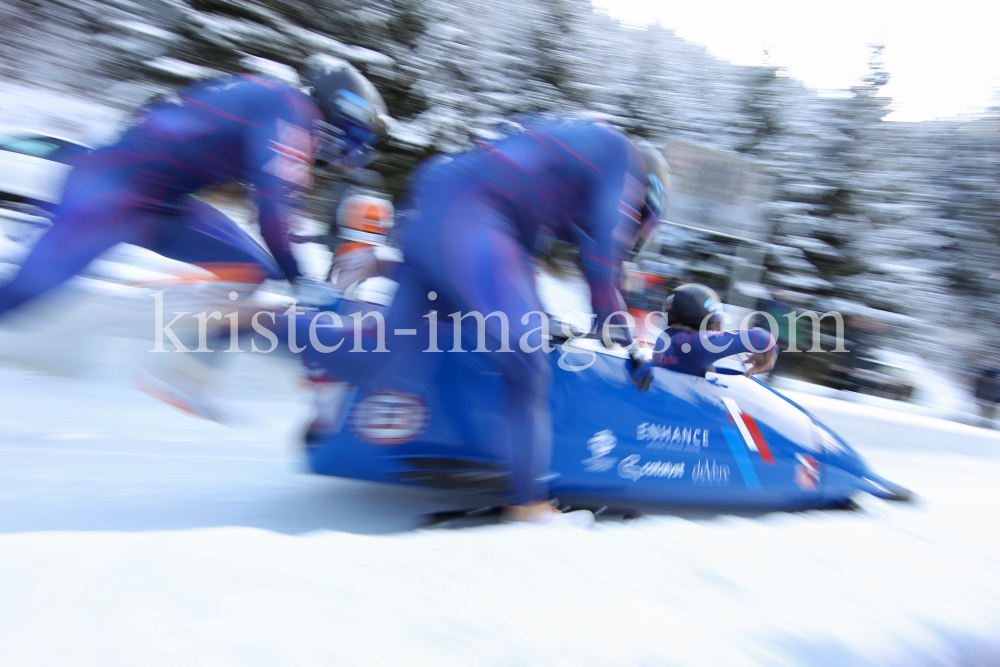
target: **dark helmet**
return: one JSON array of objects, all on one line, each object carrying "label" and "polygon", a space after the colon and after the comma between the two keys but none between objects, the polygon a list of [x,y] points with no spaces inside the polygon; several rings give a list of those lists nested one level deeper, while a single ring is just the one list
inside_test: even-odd
[{"label": "dark helmet", "polygon": [[364,166],[374,158],[376,145],[386,134],[385,120],[387,109],[383,99],[374,86],[351,65],[345,61],[326,54],[315,54],[306,59],[302,74],[302,79],[323,115],[324,121],[319,123],[320,145],[317,160],[347,169],[356,169]]},{"label": "dark helmet", "polygon": [[704,325],[706,330],[720,330],[723,316],[723,306],[717,293],[706,285],[692,283],[680,286],[673,290],[666,298],[663,309],[667,316],[667,325],[679,324],[698,330]]},{"label": "dark helmet", "polygon": [[640,229],[633,252],[637,254],[653,235],[659,223],[665,216],[671,188],[670,177],[671,171],[661,151],[649,142],[636,138],[633,142],[644,160],[646,171],[646,196],[641,215]]}]

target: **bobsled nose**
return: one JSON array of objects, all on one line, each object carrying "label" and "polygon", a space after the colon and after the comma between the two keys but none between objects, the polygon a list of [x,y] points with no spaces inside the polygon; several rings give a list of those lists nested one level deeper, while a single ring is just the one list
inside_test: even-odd
[{"label": "bobsled nose", "polygon": [[915,494],[910,490],[906,488],[893,483],[876,475],[871,474],[858,478],[858,488],[876,497],[893,501],[909,501],[913,499]]}]

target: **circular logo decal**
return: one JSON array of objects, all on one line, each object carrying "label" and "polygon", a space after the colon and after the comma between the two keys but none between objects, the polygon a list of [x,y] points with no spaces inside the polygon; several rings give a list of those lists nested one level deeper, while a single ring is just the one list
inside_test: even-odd
[{"label": "circular logo decal", "polygon": [[357,402],[353,407],[350,418],[350,425],[353,432],[359,440],[372,445],[399,445],[411,442],[423,434],[430,420],[430,410],[419,397],[390,391],[380,391],[368,394]]}]

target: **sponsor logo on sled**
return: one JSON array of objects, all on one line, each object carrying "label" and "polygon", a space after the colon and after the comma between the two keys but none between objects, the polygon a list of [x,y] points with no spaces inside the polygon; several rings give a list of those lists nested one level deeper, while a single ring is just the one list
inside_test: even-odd
[{"label": "sponsor logo on sled", "polygon": [[800,463],[796,466],[794,474],[794,482],[804,491],[817,491],[820,478],[820,465],[818,461],[809,455],[801,454],[795,454]]},{"label": "sponsor logo on sled", "polygon": [[647,423],[641,423],[637,429],[637,441],[642,442],[648,442],[647,447],[651,448],[695,452],[699,452],[704,448],[708,447],[709,432],[708,428],[695,428]]},{"label": "sponsor logo on sled", "polygon": [[609,428],[597,433],[589,439],[587,445],[592,456],[581,461],[586,472],[605,472],[612,469],[618,462],[618,457],[608,456],[617,445],[617,438]]},{"label": "sponsor logo on sled", "polygon": [[714,459],[710,461],[702,460],[697,462],[692,471],[692,483],[698,485],[729,485],[731,477],[729,466],[725,464],[718,464]]},{"label": "sponsor logo on sled", "polygon": [[645,476],[673,479],[683,477],[685,465],[683,462],[677,463],[658,461],[648,462],[640,465],[641,455],[631,455],[622,460],[618,467],[618,473],[621,477],[635,481]]},{"label": "sponsor logo on sled", "polygon": [[361,441],[374,445],[399,445],[411,442],[423,434],[430,420],[430,411],[418,397],[391,391],[380,391],[366,395],[353,406],[350,419],[350,425],[353,432]]}]

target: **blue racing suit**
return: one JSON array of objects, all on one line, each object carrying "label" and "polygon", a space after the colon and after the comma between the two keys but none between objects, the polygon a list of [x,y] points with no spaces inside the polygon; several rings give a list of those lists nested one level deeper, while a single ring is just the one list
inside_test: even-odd
[{"label": "blue racing suit", "polygon": [[[243,282],[260,283],[267,277],[294,279],[300,275],[286,234],[291,189],[309,185],[313,148],[312,127],[320,112],[306,95],[279,81],[247,75],[236,75],[200,83],[179,91],[173,101],[145,110],[141,124],[127,133],[117,144],[98,150],[82,159],[68,178],[58,216],[10,282],[0,287],[0,316],[66,281],[107,249],[121,242],[141,246],[180,261],[202,265],[211,271],[224,264],[230,277],[235,267],[245,269]],[[205,186],[237,181],[253,185],[262,234],[274,258],[224,214],[189,195]]]},{"label": "blue racing suit", "polygon": [[[583,270],[589,283],[598,323],[624,324],[625,306],[618,291],[622,261],[635,242],[645,190],[643,161],[631,143],[616,130],[601,122],[564,122],[525,126],[525,132],[463,154],[433,159],[420,167],[411,186],[409,206],[400,236],[404,260],[392,276],[400,285],[385,319],[387,354],[350,354],[350,322],[345,329],[313,328],[316,338],[326,349],[344,341],[336,351],[322,352],[310,345],[304,353],[307,359],[350,383],[365,386],[397,386],[410,377],[426,384],[435,355],[428,352],[429,310],[438,310],[442,324],[454,313],[503,314],[486,318],[484,326],[490,357],[507,384],[509,399],[497,436],[497,446],[507,453],[512,473],[512,503],[521,504],[546,500],[552,433],[549,399],[552,369],[541,348],[541,306],[535,289],[533,257],[554,237],[571,239],[580,247]],[[311,318],[293,320],[299,345],[307,345]],[[466,330],[478,325],[471,317],[463,323]],[[508,343],[510,351],[496,351]]]},{"label": "blue racing suit", "polygon": [[719,359],[744,352],[759,353],[769,352],[777,346],[772,335],[764,329],[756,327],[742,332],[738,330],[696,332],[670,327],[665,330],[671,344],[661,351],[654,352],[653,360],[656,365],[678,372],[704,377],[706,373],[712,369],[712,364]]}]

